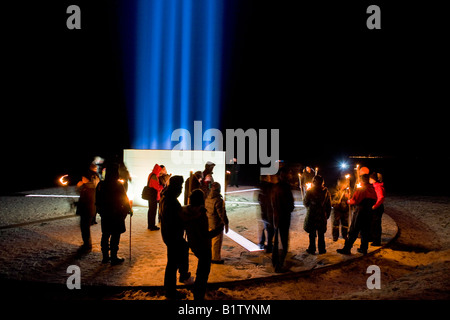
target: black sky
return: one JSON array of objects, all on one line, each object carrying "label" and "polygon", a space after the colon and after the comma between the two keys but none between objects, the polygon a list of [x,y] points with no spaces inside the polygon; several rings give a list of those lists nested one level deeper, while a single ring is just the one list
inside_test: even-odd
[{"label": "black sky", "polygon": [[[280,129],[281,157],[292,162],[330,162],[356,154],[373,154],[414,160],[411,170],[425,158],[428,166],[436,160],[443,166],[449,161],[447,108],[448,72],[448,53],[443,10],[431,2],[390,1],[331,1],[308,3],[297,1],[242,1],[228,1],[225,19],[225,35],[222,99],[222,128],[253,128]],[[3,87],[2,166],[6,183],[1,188],[6,191],[53,183],[54,177],[66,172],[76,172],[96,155],[109,156],[129,147],[126,104],[122,63],[118,1],[26,1],[8,3],[3,6],[2,37],[4,56],[3,76],[7,84]],[[382,30],[366,29],[366,7],[371,4],[379,4],[382,12]],[[66,29],[66,7],[77,3],[82,9],[82,30]]]}]

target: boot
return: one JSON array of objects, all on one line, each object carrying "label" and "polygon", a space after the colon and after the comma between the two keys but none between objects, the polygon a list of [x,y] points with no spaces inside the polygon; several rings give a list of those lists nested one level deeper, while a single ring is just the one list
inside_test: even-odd
[{"label": "boot", "polygon": [[336,251],[341,254],[350,255],[351,255],[351,248],[352,246],[350,245],[348,240],[346,240],[345,243],[344,247],[341,249],[337,249]]},{"label": "boot", "polygon": [[110,251],[102,251],[103,256],[102,263],[103,264],[105,264],[109,262],[110,261],[109,252]]},{"label": "boot", "polygon": [[117,252],[111,252],[111,265],[117,265],[122,263],[126,260],[124,258],[120,258],[117,256]]}]

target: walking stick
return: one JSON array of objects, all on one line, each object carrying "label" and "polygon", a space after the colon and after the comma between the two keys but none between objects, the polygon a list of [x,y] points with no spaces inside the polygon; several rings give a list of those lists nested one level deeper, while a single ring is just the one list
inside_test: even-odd
[{"label": "walking stick", "polygon": [[132,226],[132,214],[134,213],[130,212],[130,223],[129,240],[129,256],[130,266],[131,264],[131,242]]}]

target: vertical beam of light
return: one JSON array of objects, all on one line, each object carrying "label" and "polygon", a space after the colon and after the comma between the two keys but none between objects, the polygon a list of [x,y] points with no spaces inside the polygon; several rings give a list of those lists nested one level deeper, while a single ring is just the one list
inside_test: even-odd
[{"label": "vertical beam of light", "polygon": [[148,148],[148,145],[150,133],[149,126],[146,124],[150,116],[151,111],[149,107],[150,99],[147,90],[146,91],[143,85],[150,82],[150,76],[152,71],[148,62],[148,58],[150,55],[150,45],[148,40],[152,19],[150,2],[142,1],[142,0],[137,3],[136,17],[137,23],[137,33],[135,74],[136,76],[135,97],[136,95],[134,110],[134,120],[135,122],[133,127],[134,133],[133,138],[134,140],[132,144],[133,148],[140,149]]},{"label": "vertical beam of light", "polygon": [[151,39],[150,37],[151,45],[150,60],[151,70],[150,81],[147,88],[149,90],[150,98],[150,103],[149,108],[151,111],[150,117],[154,120],[147,119],[148,123],[147,125],[150,126],[150,135],[151,139],[150,144],[150,149],[157,149],[159,146],[159,125],[160,103],[160,89],[161,85],[160,80],[161,75],[162,35],[162,25],[163,17],[162,2],[165,0],[152,0],[153,8],[153,13],[151,23]]},{"label": "vertical beam of light", "polygon": [[[122,0],[123,6],[134,9],[135,27],[126,30],[132,30],[135,48],[129,48],[130,40],[123,42],[124,51],[134,53],[135,61],[125,61],[132,55],[124,54],[124,66],[130,70],[131,66],[134,72],[123,72],[134,78],[126,82],[134,85],[133,97],[126,99],[130,105],[130,128],[132,128],[132,149],[171,149],[175,143],[170,140],[172,131],[177,128],[183,128],[192,131],[195,120],[202,121],[203,131],[219,126],[220,109],[222,29],[223,17],[225,3],[221,0]],[[124,10],[125,20],[130,26],[130,10]],[[204,141],[203,147],[209,143]]]},{"label": "vertical beam of light", "polygon": [[176,58],[175,45],[177,37],[175,32],[178,28],[177,21],[180,19],[177,17],[178,5],[178,0],[165,0],[164,5],[165,27],[163,32],[165,34],[163,46],[163,71],[164,69],[163,78],[163,87],[162,108],[163,112],[160,116],[159,122],[162,124],[162,129],[163,135],[162,139],[163,149],[171,149],[171,144],[170,135],[166,134],[173,131],[173,120],[175,105],[175,72]]},{"label": "vertical beam of light", "polygon": [[181,43],[181,88],[180,124],[181,128],[189,128],[190,99],[190,92],[191,88],[190,84],[191,78],[191,41],[192,7],[192,0],[182,0],[182,19],[181,26],[182,30]]},{"label": "vertical beam of light", "polygon": [[221,1],[211,0],[205,0],[206,2],[204,6],[206,23],[205,46],[205,61],[206,65],[205,72],[205,81],[204,102],[205,125],[205,129],[213,128],[217,128],[219,122],[213,120],[213,115],[219,112],[219,97],[220,75],[221,51],[220,42],[221,44],[221,34],[222,14]]}]

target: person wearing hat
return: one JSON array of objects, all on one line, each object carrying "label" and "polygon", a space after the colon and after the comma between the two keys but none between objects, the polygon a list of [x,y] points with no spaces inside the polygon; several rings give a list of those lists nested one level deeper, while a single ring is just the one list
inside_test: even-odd
[{"label": "person wearing hat", "polygon": [[221,250],[223,239],[223,229],[227,234],[229,221],[227,216],[225,207],[225,203],[220,193],[221,189],[221,185],[217,182],[211,183],[211,188],[210,192],[205,201],[205,206],[207,210],[209,232],[210,230],[218,235],[212,238],[212,263],[218,264],[222,264],[225,262],[221,257]]},{"label": "person wearing hat", "polygon": [[167,247],[167,262],[165,271],[164,282],[165,294],[168,299],[179,299],[183,297],[181,293],[176,290],[176,275],[178,270],[180,275],[179,281],[184,282],[190,279],[188,254],[189,248],[187,243],[184,238],[184,226],[181,217],[182,207],[177,198],[181,193],[184,180],[182,176],[172,176],[167,187],[162,193],[160,202],[161,224],[161,232],[162,238]]},{"label": "person wearing hat", "polygon": [[306,251],[310,254],[315,254],[316,248],[315,239],[317,233],[318,241],[318,250],[320,255],[326,253],[325,242],[325,238],[324,236],[327,229],[327,221],[330,216],[331,210],[331,197],[329,191],[324,185],[324,180],[319,174],[312,179],[312,187],[306,193],[303,203],[307,210],[306,216],[304,220],[304,229],[309,235],[309,246]]},{"label": "person wearing hat", "polygon": [[[212,251],[211,248],[211,239],[218,234],[213,231],[209,231],[208,218],[206,212],[204,195],[203,191],[199,189],[194,189],[189,197],[189,205],[184,206],[182,212],[181,217],[184,223],[189,246],[194,254],[198,259],[194,288],[194,300],[203,300],[206,292],[206,288],[211,266]],[[223,232],[218,229],[219,234]]]},{"label": "person wearing hat", "polygon": [[[290,185],[288,181],[288,169],[285,167],[281,167],[275,180],[276,182],[272,188],[271,193],[272,215],[269,219],[273,224],[274,232],[274,243],[272,253],[272,262],[275,272],[285,272],[284,262],[288,252],[289,238],[289,232],[291,221],[291,213],[294,209],[294,200]],[[279,242],[281,242],[282,251],[281,249],[279,253]]]},{"label": "person wearing hat", "polygon": [[348,200],[348,204],[356,206],[356,210],[353,213],[352,221],[348,236],[342,249],[337,249],[337,252],[343,254],[351,254],[351,249],[359,234],[361,231],[361,244],[358,252],[365,254],[367,254],[369,238],[370,238],[370,231],[372,220],[372,208],[375,204],[377,200],[377,195],[373,186],[369,182],[369,175],[365,174],[360,177],[362,186],[356,190],[352,198]]},{"label": "person wearing hat", "polygon": [[76,214],[80,216],[80,227],[83,243],[81,251],[89,252],[92,248],[92,243],[91,236],[90,227],[95,219],[97,213],[97,209],[95,205],[95,200],[96,188],[100,180],[100,179],[97,173],[97,165],[92,163],[90,166],[88,171],[82,176],[82,180],[77,183],[77,187],[79,191],[80,195],[79,200],[77,206]]},{"label": "person wearing hat", "polygon": [[[101,242],[101,249],[103,256],[102,264],[110,261],[111,265],[116,265],[123,262],[125,258],[119,258],[117,254],[119,249],[120,235],[126,231],[125,223],[125,219],[128,214],[132,215],[132,210],[123,185],[119,180],[119,176],[118,165],[113,163],[107,167],[105,179],[98,184],[96,191],[96,203],[97,209],[101,217],[101,229],[102,233]],[[110,251],[111,257],[109,255]]]},{"label": "person wearing hat", "polygon": [[213,176],[213,170],[215,166],[214,162],[208,161],[205,165],[205,169],[202,173],[201,186],[201,188],[207,198],[211,188],[211,186],[214,182]]}]

